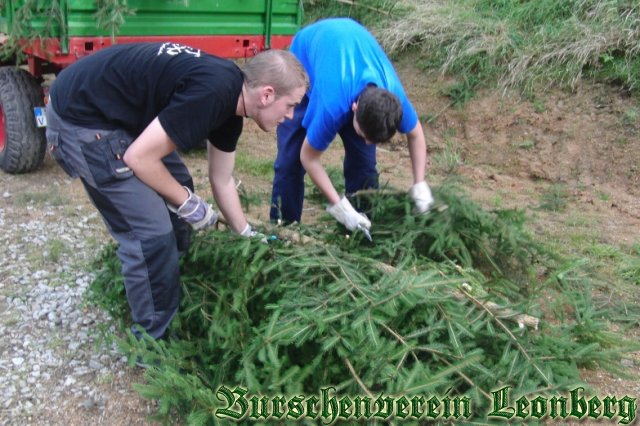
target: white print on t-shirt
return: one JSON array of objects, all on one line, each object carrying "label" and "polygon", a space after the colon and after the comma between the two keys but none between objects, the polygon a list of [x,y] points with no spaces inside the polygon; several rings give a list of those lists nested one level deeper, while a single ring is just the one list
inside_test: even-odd
[{"label": "white print on t-shirt", "polygon": [[195,57],[201,57],[200,49],[195,49],[191,47],[183,45],[176,43],[163,43],[160,47],[158,52],[158,56],[164,53],[173,56],[177,55],[184,52],[185,53],[193,55]]}]

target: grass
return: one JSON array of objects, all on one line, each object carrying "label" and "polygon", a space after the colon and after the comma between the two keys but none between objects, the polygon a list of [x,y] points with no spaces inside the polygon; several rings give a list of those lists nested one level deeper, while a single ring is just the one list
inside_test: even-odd
[{"label": "grass", "polygon": [[446,139],[445,141],[444,148],[432,155],[434,168],[444,174],[450,174],[454,172],[457,167],[464,163],[459,149],[451,139]]},{"label": "grass", "polygon": [[69,251],[64,242],[58,239],[53,239],[48,242],[47,248],[43,251],[43,256],[46,260],[53,263],[57,263],[61,260],[61,256],[65,253]]},{"label": "grass", "polygon": [[548,0],[528,1],[506,0],[405,0],[397,2],[395,19],[380,20],[373,30],[389,53],[395,55],[408,54],[425,67],[438,69],[456,78],[459,82],[450,90],[457,101],[463,101],[472,95],[476,86],[518,88],[530,95],[543,88],[559,85],[572,89],[584,78],[615,85],[635,94],[640,94],[640,8],[631,0],[610,1],[604,0]]},{"label": "grass", "polygon": [[99,374],[97,377],[96,381],[98,384],[105,385],[110,385],[114,383],[115,379],[115,377],[113,373],[109,372],[107,373]]},{"label": "grass", "polygon": [[381,19],[379,17],[389,17],[403,10],[401,2],[394,0],[359,0],[355,1],[347,0],[303,0],[305,22],[310,23],[322,18],[329,17],[340,17],[347,16],[357,20],[367,25],[372,25]]},{"label": "grass", "polygon": [[[327,205],[327,200],[325,196],[313,182],[307,174],[305,176],[305,198],[308,202],[322,206]],[[345,184],[343,171],[340,167],[326,165],[325,170],[334,187],[339,194],[345,194]]]},{"label": "grass", "polygon": [[538,113],[542,113],[546,111],[547,109],[545,102],[539,99],[533,99],[532,101],[532,105],[534,109],[534,111]]},{"label": "grass", "polygon": [[54,350],[66,347],[67,343],[61,337],[55,336],[48,342],[47,347],[50,349]]},{"label": "grass", "polygon": [[607,276],[613,281],[624,282],[635,285],[640,285],[640,244],[636,244],[631,248],[600,243],[585,246],[584,254],[593,261],[595,267],[602,273]]},{"label": "grass", "polygon": [[535,141],[534,141],[530,139],[525,139],[521,141],[514,144],[517,148],[525,150],[531,150],[536,147],[535,146]]},{"label": "grass", "polygon": [[622,254],[620,250],[616,247],[607,244],[596,243],[590,247],[586,247],[586,253],[597,259],[618,260],[621,258]]},{"label": "grass", "polygon": [[272,180],[274,175],[273,166],[273,159],[255,158],[247,151],[238,150],[236,154],[235,168],[236,172],[256,177],[263,177],[266,179]]},{"label": "grass", "polygon": [[243,210],[246,211],[250,210],[250,206],[260,206],[264,204],[267,200],[267,195],[263,194],[253,191],[248,191],[244,185],[240,185],[238,189],[238,193]]},{"label": "grass", "polygon": [[557,212],[563,212],[567,207],[570,196],[565,186],[560,184],[553,184],[540,196],[540,203],[539,207],[542,209]]},{"label": "grass", "polygon": [[623,280],[632,284],[640,286],[640,243],[635,243],[631,249],[629,255],[624,255],[616,270],[617,273]]},{"label": "grass", "polygon": [[545,242],[564,257],[574,259],[581,259],[596,285],[593,289],[598,290],[599,294],[594,293],[594,297],[599,298],[601,303],[606,303],[604,299],[615,295],[635,303],[640,300],[640,293],[637,288],[640,284],[640,242],[635,242],[630,245],[609,241],[608,235],[602,230],[600,220],[574,208],[571,200],[567,199],[567,208],[560,211],[548,211],[548,216],[555,217],[560,220],[553,220],[553,225],[549,226],[548,222],[538,222],[542,225],[539,234]]},{"label": "grass", "polygon": [[[623,248],[595,242],[593,238],[585,234],[565,234],[561,228],[546,232],[543,239],[552,245],[552,247],[566,259],[571,259],[582,264],[581,270],[592,284],[592,288],[589,290],[595,303],[601,306],[607,305],[613,301],[621,301],[635,307],[640,301],[640,294],[637,289],[640,284],[640,255],[626,252]],[[628,318],[630,323],[637,324],[640,319],[636,308],[634,308],[634,314]],[[620,310],[613,312],[617,315],[624,315]]]},{"label": "grass", "polygon": [[633,125],[637,123],[639,118],[640,114],[637,108],[632,107],[632,108],[627,109],[624,113],[623,122],[628,125]]},{"label": "grass", "polygon": [[453,105],[458,108],[463,106],[475,96],[475,88],[478,84],[478,79],[473,76],[469,77],[465,75],[459,82],[455,82],[447,86],[442,90],[442,94],[450,99]]},{"label": "grass", "polygon": [[3,318],[3,320],[2,324],[6,327],[10,327],[14,326],[18,324],[20,320],[20,318],[18,314],[11,314],[11,316]]},{"label": "grass", "polygon": [[36,192],[28,191],[22,192],[16,195],[16,205],[23,207],[32,204],[43,206],[47,205],[52,206],[65,206],[70,203],[70,199],[66,196],[60,194],[54,190],[47,192]]}]

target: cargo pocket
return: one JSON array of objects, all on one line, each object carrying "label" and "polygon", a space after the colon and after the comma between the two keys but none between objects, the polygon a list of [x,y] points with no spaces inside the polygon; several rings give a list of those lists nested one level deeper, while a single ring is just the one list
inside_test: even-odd
[{"label": "cargo pocket", "polygon": [[46,131],[47,147],[49,152],[51,156],[65,172],[68,175],[73,178],[78,176],[74,169],[65,161],[63,153],[61,152],[60,143],[60,136],[58,132],[49,129]]},{"label": "cargo pocket", "polygon": [[129,178],[133,175],[133,171],[124,163],[123,158],[125,151],[133,139],[123,131],[115,131],[105,135],[102,139],[97,139],[89,143],[85,143],[82,147],[82,151],[89,170],[98,186],[105,185]]}]

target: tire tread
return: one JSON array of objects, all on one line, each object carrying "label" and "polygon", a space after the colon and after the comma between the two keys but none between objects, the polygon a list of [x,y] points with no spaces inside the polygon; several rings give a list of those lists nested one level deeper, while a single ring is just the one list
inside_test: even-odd
[{"label": "tire tread", "polygon": [[0,168],[9,173],[26,173],[34,170],[42,164],[46,148],[46,142],[44,128],[37,128],[33,114],[33,107],[44,105],[42,93],[42,89],[33,76],[24,70],[9,66],[0,68],[0,100],[5,116],[5,123],[6,141],[4,150],[0,152]]}]

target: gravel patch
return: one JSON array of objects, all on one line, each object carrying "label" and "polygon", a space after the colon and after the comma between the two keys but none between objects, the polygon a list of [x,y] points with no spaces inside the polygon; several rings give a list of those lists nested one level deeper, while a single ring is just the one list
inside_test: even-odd
[{"label": "gravel patch", "polygon": [[50,413],[81,410],[99,411],[108,403],[109,395],[104,392],[104,385],[133,371],[114,347],[106,348],[101,342],[100,326],[104,327],[109,321],[107,313],[86,304],[85,294],[93,278],[89,265],[104,244],[110,240],[96,211],[86,200],[80,203],[74,201],[69,189],[75,185],[66,178],[30,186],[26,190],[11,190],[20,183],[21,176],[2,175],[4,188],[0,194],[0,248],[0,386],[0,425],[55,424],[55,420]]}]

